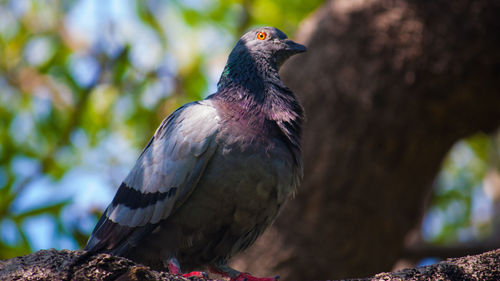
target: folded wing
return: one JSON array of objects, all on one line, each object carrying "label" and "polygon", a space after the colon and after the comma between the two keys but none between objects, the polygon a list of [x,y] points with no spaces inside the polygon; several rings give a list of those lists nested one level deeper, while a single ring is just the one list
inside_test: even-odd
[{"label": "folded wing", "polygon": [[166,118],[162,123],[139,157],[134,167],[119,188],[112,202],[107,208],[95,228],[85,248],[89,251],[104,251],[119,255],[124,253],[139,242],[144,236],[152,231],[159,222],[167,218],[174,209],[179,207],[197,185],[216,148],[215,137],[220,122],[215,109],[208,100],[187,104],[179,109]]}]

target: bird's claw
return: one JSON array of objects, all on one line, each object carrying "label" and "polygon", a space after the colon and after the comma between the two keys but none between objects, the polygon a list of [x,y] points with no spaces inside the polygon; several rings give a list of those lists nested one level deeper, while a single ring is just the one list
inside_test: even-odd
[{"label": "bird's claw", "polygon": [[170,273],[184,277],[189,278],[193,277],[200,278],[204,278],[204,279],[208,278],[208,274],[204,272],[200,271],[195,271],[183,274],[182,273],[179,263],[176,258],[173,258],[168,261],[168,263],[167,267]]},{"label": "bird's claw", "polygon": [[230,279],[230,281],[279,281],[280,277],[277,275],[273,277],[255,277],[247,273],[240,273],[239,275],[235,277]]},{"label": "bird's claw", "polygon": [[186,273],[181,275],[182,277],[191,278],[189,277],[204,278],[204,279],[208,278],[208,274],[206,272],[198,271],[192,271],[194,272]]}]

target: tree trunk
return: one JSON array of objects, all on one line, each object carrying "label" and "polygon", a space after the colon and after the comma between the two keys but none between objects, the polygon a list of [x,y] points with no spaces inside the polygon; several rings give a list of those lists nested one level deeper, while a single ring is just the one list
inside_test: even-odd
[{"label": "tree trunk", "polygon": [[[39,251],[28,255],[7,260],[0,260],[0,280],[63,280],[68,281],[73,280],[77,281],[94,280],[143,281],[207,280],[195,278],[187,279],[164,272],[159,272],[124,258],[112,256],[108,254],[100,254],[92,256],[86,254],[82,251],[56,250],[52,249]],[[478,255],[448,260],[431,266],[388,273],[380,273],[375,276],[358,280],[455,280],[459,281],[468,280],[500,280],[500,249]]]},{"label": "tree trunk", "polygon": [[340,0],[328,2],[302,25],[296,40],[308,46],[308,52],[293,59],[285,65],[281,73],[283,80],[301,98],[309,121],[305,124],[304,149],[305,180],[295,198],[288,203],[273,227],[249,251],[234,262],[237,268],[264,275],[280,273],[284,280],[319,280],[371,275],[376,272],[390,270],[402,251],[405,237],[420,221],[435,177],[447,152],[457,140],[479,131],[492,132],[500,123],[500,1],[446,0],[423,1],[419,0]]}]

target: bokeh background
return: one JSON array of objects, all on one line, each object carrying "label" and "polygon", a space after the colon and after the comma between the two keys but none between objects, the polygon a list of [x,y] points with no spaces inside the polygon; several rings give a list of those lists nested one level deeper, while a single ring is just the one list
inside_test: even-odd
[{"label": "bokeh background", "polygon": [[[186,1],[82,0],[75,1],[55,0],[0,0],[0,259],[5,259],[43,249],[82,249],[98,218],[141,151],[163,118],[184,103],[202,98],[215,91],[217,81],[230,50],[240,35],[252,26],[265,25],[276,26],[292,37],[301,22],[324,2],[319,0],[304,1],[294,0],[267,1],[261,0],[230,1],[190,0]],[[420,244],[435,245],[473,244],[489,240],[494,233],[499,233],[500,134],[478,133],[457,142],[448,154],[435,181],[422,222],[416,231]],[[419,264],[437,262],[436,257],[419,258]]]}]

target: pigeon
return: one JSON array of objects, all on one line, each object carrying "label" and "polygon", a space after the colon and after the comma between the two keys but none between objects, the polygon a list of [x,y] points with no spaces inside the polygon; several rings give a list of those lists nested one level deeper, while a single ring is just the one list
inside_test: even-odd
[{"label": "pigeon", "polygon": [[[183,105],[166,118],[161,124],[118,189],[112,201],[106,209],[95,227],[84,250],[95,253],[102,252],[125,257],[155,269],[166,270],[179,275],[187,271],[203,269],[228,277],[233,281],[267,281],[278,280],[279,276],[259,278],[236,270],[227,265],[231,257],[249,247],[275,219],[286,200],[295,192],[302,180],[301,129],[304,118],[303,108],[292,92],[280,79],[278,72],[283,63],[291,56],[306,51],[306,47],[291,40],[279,29],[272,27],[254,28],[241,37],[230,54],[217,86],[216,92],[202,100]],[[182,276],[207,276],[203,271],[193,271]]]}]

